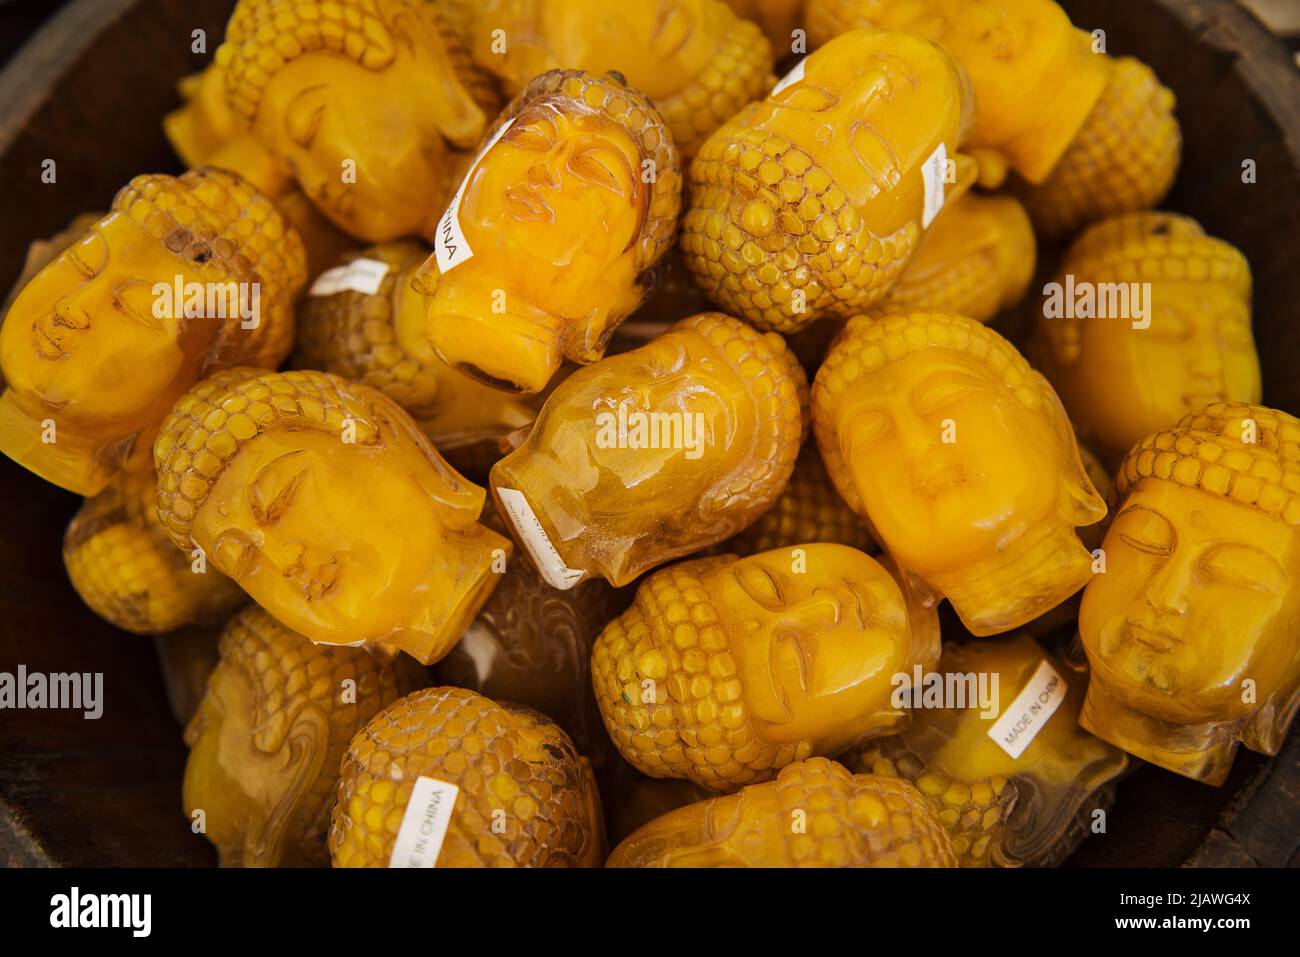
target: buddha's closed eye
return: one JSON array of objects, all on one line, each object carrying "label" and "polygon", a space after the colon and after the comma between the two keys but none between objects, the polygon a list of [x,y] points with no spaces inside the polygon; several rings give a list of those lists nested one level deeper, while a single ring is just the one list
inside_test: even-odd
[{"label": "buddha's closed eye", "polygon": [[744,592],[759,605],[771,609],[779,608],[785,603],[778,579],[769,569],[760,564],[743,564],[734,571],[736,581]]},{"label": "buddha's closed eye", "polygon": [[327,87],[323,84],[304,89],[294,97],[287,110],[284,121],[285,132],[293,142],[303,149],[310,148],[321,125],[326,109]]},{"label": "buddha's closed eye", "polygon": [[274,525],[280,521],[291,506],[298,492],[309,475],[309,470],[305,468],[294,469],[292,460],[305,453],[301,450],[287,453],[277,458],[262,469],[249,485],[249,505],[255,520],[259,526],[265,527]]}]

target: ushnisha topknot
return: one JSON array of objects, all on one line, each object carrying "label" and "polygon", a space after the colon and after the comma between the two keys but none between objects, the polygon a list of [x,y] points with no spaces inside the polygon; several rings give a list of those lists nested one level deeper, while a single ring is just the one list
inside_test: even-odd
[{"label": "ushnisha topknot", "polygon": [[211,283],[257,284],[259,308],[257,323],[246,328],[235,304],[231,306],[201,372],[241,365],[276,366],[289,354],[294,336],[293,301],[307,278],[306,252],[297,230],[283,217],[274,203],[236,173],[211,167],[199,167],[176,177],[160,174],[138,175],[117,193],[111,208],[132,220],[172,252],[184,258]]},{"label": "ushnisha topknot", "polygon": [[1184,417],[1173,428],[1145,437],[1127,454],[1116,476],[1116,492],[1120,497],[1145,478],[1155,478],[1202,491],[1279,517],[1287,526],[1300,526],[1300,420],[1282,411],[1248,403],[1219,402]]},{"label": "ushnisha topknot", "polygon": [[159,517],[174,542],[181,548],[190,548],[192,524],[198,512],[224,470],[244,444],[263,433],[275,430],[316,430],[339,436],[350,421],[357,447],[380,446],[399,433],[418,445],[452,491],[470,488],[469,483],[446,464],[414,422],[393,401],[376,390],[328,373],[305,370],[280,373],[242,367],[215,374],[183,395],[164,422],[153,449],[159,476],[158,495]]},{"label": "ushnisha topknot", "polygon": [[[1170,281],[1211,282],[1222,284],[1249,306],[1251,300],[1252,278],[1249,263],[1241,252],[1227,242],[1207,235],[1199,224],[1188,216],[1160,211],[1126,213],[1100,221],[1081,234],[1067,251],[1062,271],[1093,283],[1133,283]],[[1057,362],[1070,363],[1078,359],[1082,346],[1083,318],[1070,314],[1041,322]]]},{"label": "ushnisha topknot", "polygon": [[[647,162],[654,173],[639,213],[642,221],[632,235],[637,247],[637,264],[643,273],[656,265],[674,243],[681,202],[682,176],[679,156],[668,128],[655,106],[645,96],[628,86],[620,74],[613,72],[598,76],[577,70],[557,69],[539,75],[530,81],[502,112],[484,138],[489,142],[500,127],[528,111],[546,109],[550,101],[579,101],[631,135],[642,159],[641,180],[644,184]],[[654,276],[646,274],[641,284],[648,293],[654,284]]]},{"label": "ushnisha topknot", "polygon": [[[226,97],[231,109],[248,121],[255,116],[271,77],[288,62],[307,53],[328,51],[347,58],[368,69],[381,70],[395,61],[397,43],[387,19],[394,0],[239,0],[228,24],[224,42],[214,57],[224,72]],[[416,0],[421,13],[437,28],[455,72],[479,106],[494,108],[498,101],[487,79],[472,62],[461,38],[431,0]]]},{"label": "ushnisha topknot", "polygon": [[[860,376],[869,374],[910,353],[934,347],[969,353],[998,374],[1007,388],[1031,410],[1039,410],[1047,399],[1043,393],[1051,388],[1008,341],[994,331],[967,317],[944,313],[893,314],[879,319],[865,316],[852,318],[841,332],[819,372],[813,389],[813,422],[815,431],[829,438],[834,429],[833,414],[838,397]],[[848,473],[837,441],[825,440],[818,443],[828,471],[833,479]],[[853,482],[836,481],[837,490],[859,514],[863,507]]]}]

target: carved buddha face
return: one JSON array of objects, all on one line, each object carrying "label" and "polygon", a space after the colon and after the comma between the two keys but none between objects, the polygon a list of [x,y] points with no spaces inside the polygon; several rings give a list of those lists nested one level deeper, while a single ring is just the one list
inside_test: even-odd
[{"label": "carved buddha face", "polygon": [[740,670],[742,696],[762,737],[779,744],[813,739],[816,753],[829,753],[850,741],[888,709],[892,676],[910,665],[912,638],[906,605],[898,585],[883,567],[866,555],[842,545],[806,545],[807,571],[793,572],[790,549],[780,549],[745,558],[705,574],[702,580],[728,629],[729,642]]},{"label": "carved buddha face", "polygon": [[253,135],[290,164],[304,192],[341,228],[366,241],[384,241],[431,228],[446,194],[447,144],[470,149],[484,130],[488,119],[455,71],[444,42],[433,22],[414,4],[401,0],[383,0],[376,11],[383,19],[384,41],[375,45],[375,67],[335,51],[306,52],[283,63],[271,75],[261,95],[252,123]]},{"label": "carved buddha face", "polygon": [[121,436],[157,421],[196,376],[207,348],[220,328],[220,321],[155,315],[155,283],[165,283],[171,291],[178,275],[186,283],[203,278],[184,258],[170,251],[128,217],[116,212],[109,214],[39,273],[21,290],[0,330],[0,350],[5,378],[18,401],[35,415],[55,417],[60,427]]},{"label": "carved buddha face", "polygon": [[[1080,634],[1092,665],[1092,679],[1134,710],[1177,725],[1246,716],[1280,691],[1284,700],[1294,694],[1300,671],[1300,540],[1294,530],[1270,514],[1202,491],[1148,478],[1132,488],[1103,542],[1109,567],[1086,588],[1080,616]],[[1243,702],[1243,681],[1255,681],[1254,703]]]},{"label": "carved buddha face", "polygon": [[1135,328],[1130,320],[1109,318],[1077,320],[1081,330],[1079,356],[1060,371],[1063,390],[1068,393],[1081,427],[1092,433],[1111,459],[1123,455],[1134,443],[1214,401],[1229,399],[1256,401],[1261,393],[1260,368],[1252,334],[1249,306],[1224,284],[1161,282],[1151,285],[1149,328]]},{"label": "carved buddha face", "polygon": [[272,430],[251,439],[237,453],[198,512],[193,529],[194,541],[211,556],[211,560],[284,624],[316,640],[337,644],[387,637],[422,660],[446,653],[490,591],[496,577],[488,571],[491,548],[506,542],[474,522],[478,512],[466,495],[452,493],[415,443],[372,446],[345,443],[340,435],[311,430]]},{"label": "carved buddha face", "polygon": [[256,747],[256,692],[244,670],[219,663],[212,673],[198,709],[185,730],[185,742],[191,750],[184,777],[182,802],[191,813],[202,809],[207,838],[217,847],[222,867],[281,861],[281,852],[294,850],[285,843],[287,823],[301,788],[316,776],[312,765],[320,761],[325,722],[323,716],[309,715],[313,733],[296,743],[292,735],[286,735],[282,748],[270,754]]},{"label": "carved buddha face", "polygon": [[[626,314],[639,298],[636,243],[646,223],[650,188],[642,182],[640,152],[625,130],[598,113],[544,101],[525,109],[499,141],[475,164],[465,188],[458,216],[473,257],[440,277],[430,310],[430,337],[435,347],[448,363],[500,387],[533,392],[544,386],[567,353],[597,359],[612,329],[610,320]],[[494,349],[473,349],[472,337],[483,332],[464,318],[489,314],[496,334]]]},{"label": "carved buddha face", "polygon": [[[808,150],[853,205],[870,216],[868,224],[876,235],[888,236],[916,217],[922,202],[922,182],[917,170],[935,148],[938,137],[954,141],[963,121],[962,80],[953,62],[922,37],[857,30],[833,40],[803,62],[803,77],[764,101],[756,108],[752,123]],[[892,196],[893,201],[873,202],[883,195]]]},{"label": "carved buddha face", "polygon": [[580,63],[590,72],[621,71],[635,88],[656,101],[676,94],[708,66],[725,33],[735,22],[726,6],[709,0],[665,0],[612,6],[602,0],[548,0],[539,7],[537,19],[553,66]]},{"label": "carved buddha face", "polygon": [[904,566],[925,575],[969,565],[996,552],[1003,541],[1054,518],[1060,483],[1045,478],[1066,471],[1054,424],[1044,412],[1029,408],[981,362],[965,352],[933,349],[916,351],[884,365],[847,394],[838,419],[840,439],[859,496],[883,540]]}]

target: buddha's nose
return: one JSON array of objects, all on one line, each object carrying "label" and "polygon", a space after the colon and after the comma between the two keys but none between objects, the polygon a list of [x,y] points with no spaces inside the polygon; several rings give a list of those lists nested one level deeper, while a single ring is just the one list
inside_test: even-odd
[{"label": "buddha's nose", "polygon": [[1179,560],[1176,555],[1170,557],[1167,563],[1153,575],[1147,590],[1147,602],[1156,611],[1165,614],[1184,615],[1189,607],[1189,594],[1192,576],[1190,561]]},{"label": "buddha's nose", "polygon": [[528,169],[526,176],[527,184],[535,188],[544,189],[555,189],[559,184],[558,176],[548,163],[536,163]]}]

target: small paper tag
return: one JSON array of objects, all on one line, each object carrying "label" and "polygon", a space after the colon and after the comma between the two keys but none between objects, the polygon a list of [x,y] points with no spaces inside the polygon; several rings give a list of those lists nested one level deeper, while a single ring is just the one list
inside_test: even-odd
[{"label": "small paper tag", "polygon": [[451,819],[459,789],[456,785],[429,777],[420,776],[415,782],[402,819],[389,861],[389,868],[434,868]]},{"label": "small paper tag", "polygon": [[944,186],[947,164],[946,145],[941,141],[923,165],[922,169],[924,185],[924,193],[923,228],[928,228],[943,207],[945,198]]},{"label": "small paper tag", "polygon": [[389,269],[388,263],[373,259],[359,258],[346,264],[326,270],[314,281],[309,294],[316,297],[333,295],[345,291],[353,291],[368,295],[376,295]]},{"label": "small paper tag", "polygon": [[569,590],[583,578],[583,571],[569,568],[547,536],[543,527],[523,494],[519,491],[505,488],[497,488],[497,494],[506,508],[507,515],[519,534],[542,576],[551,586],[561,590]]},{"label": "small paper tag", "polygon": [[807,56],[798,62],[782,79],[778,81],[771,91],[770,96],[776,95],[788,87],[800,81],[804,78]]},{"label": "small paper tag", "polygon": [[444,274],[473,257],[473,252],[465,236],[459,220],[459,210],[466,187],[483,156],[500,140],[513,124],[513,118],[500,127],[476,155],[438,224],[434,240],[434,252],[440,272]]},{"label": "small paper tag", "polygon": [[1027,684],[1003,712],[988,731],[988,736],[1013,759],[1017,760],[1065,699],[1068,689],[1066,682],[1047,660],[1043,660]]}]

